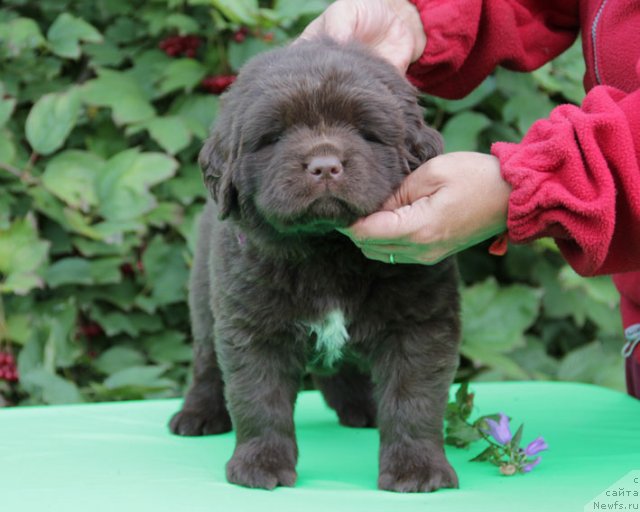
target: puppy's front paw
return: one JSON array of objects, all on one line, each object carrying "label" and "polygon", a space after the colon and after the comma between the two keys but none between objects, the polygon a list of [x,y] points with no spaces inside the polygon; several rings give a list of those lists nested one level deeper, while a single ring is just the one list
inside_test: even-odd
[{"label": "puppy's front paw", "polygon": [[227,432],[231,430],[231,420],[228,413],[225,409],[207,413],[197,410],[191,410],[183,409],[174,415],[170,421],[169,427],[172,433],[183,436],[197,436],[217,434]]},{"label": "puppy's front paw", "polygon": [[295,447],[270,445],[265,443],[255,442],[250,442],[236,446],[234,454],[227,464],[226,468],[227,480],[231,483],[253,488],[274,489],[277,485],[290,487],[295,485],[297,477],[295,469]]},{"label": "puppy's front paw", "polygon": [[405,455],[396,454],[392,460],[387,460],[381,467],[378,485],[379,489],[400,492],[431,492],[441,488],[457,488],[459,484],[456,473],[443,455],[430,453],[426,451],[416,452],[410,454],[405,451]]}]

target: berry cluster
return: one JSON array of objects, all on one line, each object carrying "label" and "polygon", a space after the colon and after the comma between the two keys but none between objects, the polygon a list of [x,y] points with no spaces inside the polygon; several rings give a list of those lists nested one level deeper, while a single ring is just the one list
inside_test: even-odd
[{"label": "berry cluster", "polygon": [[0,352],[0,380],[4,380],[10,382],[14,382],[18,381],[19,377],[18,371],[16,365],[15,359],[13,355],[7,352]]},{"label": "berry cluster", "polygon": [[201,82],[201,86],[209,92],[213,94],[220,94],[226,90],[236,79],[236,75],[218,75],[214,76],[205,77]]},{"label": "berry cluster", "polygon": [[165,39],[159,43],[159,47],[169,56],[173,57],[180,56],[185,56],[190,58],[194,58],[198,49],[201,46],[202,40],[196,36],[173,36]]}]

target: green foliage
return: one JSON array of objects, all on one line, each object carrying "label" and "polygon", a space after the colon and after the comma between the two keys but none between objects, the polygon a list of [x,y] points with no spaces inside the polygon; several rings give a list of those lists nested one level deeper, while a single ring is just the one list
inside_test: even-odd
[{"label": "green foliage", "polygon": [[[31,404],[178,396],[186,384],[190,354],[186,285],[195,239],[194,226],[206,194],[195,160],[218,109],[218,98],[200,84],[205,76],[234,74],[251,56],[287,42],[328,5],[329,0],[201,0],[107,1],[5,0],[0,8],[0,349],[16,353],[21,380],[15,385],[0,381],[0,393],[15,403]],[[529,247],[513,247],[502,260],[487,256],[486,247],[474,248],[461,256],[465,321],[460,378],[576,379],[621,387],[621,361],[613,355],[620,343],[615,311],[617,298],[608,280],[583,280],[571,273],[554,250],[540,244]],[[499,71],[463,101],[424,98],[429,121],[444,132],[448,149],[488,150],[492,140],[518,140],[530,124],[561,100],[579,100],[580,50],[574,49],[557,61],[528,76]],[[159,44],[176,35],[197,36],[201,44],[193,54],[168,55]],[[235,36],[245,26],[244,39]]]}]

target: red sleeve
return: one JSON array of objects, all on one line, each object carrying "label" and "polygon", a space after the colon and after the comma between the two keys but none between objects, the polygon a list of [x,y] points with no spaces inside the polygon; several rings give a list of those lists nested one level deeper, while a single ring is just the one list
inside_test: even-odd
[{"label": "red sleeve", "polygon": [[[563,255],[575,270],[583,275],[606,274],[640,270],[640,89],[628,94],[608,86],[596,86],[588,93],[581,106],[562,105],[554,109],[548,119],[538,120],[520,143],[494,143],[492,153],[500,159],[503,178],[513,186],[509,201],[508,223],[509,237],[514,242],[523,243],[545,236],[553,236]],[[636,71],[640,75],[640,60]]]},{"label": "red sleeve", "polygon": [[410,0],[418,8],[427,36],[425,51],[419,60],[410,66],[407,76],[416,87],[430,94],[451,99],[464,97],[485,79],[498,65],[517,71],[530,71],[551,60],[570,46],[575,39],[579,30],[578,0]]}]

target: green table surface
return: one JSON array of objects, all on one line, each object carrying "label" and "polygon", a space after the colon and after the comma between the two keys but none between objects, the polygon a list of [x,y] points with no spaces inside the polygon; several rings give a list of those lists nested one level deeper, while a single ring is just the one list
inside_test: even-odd
[{"label": "green table surface", "polygon": [[376,490],[378,439],[377,430],[342,428],[317,392],[304,392],[299,396],[295,414],[299,447],[298,482],[295,488],[278,488],[272,491],[246,489],[226,483],[223,469],[234,448],[233,434],[186,439],[171,435],[166,427],[169,416],[179,408],[179,399],[80,405],[16,408],[0,410],[0,510],[9,512],[54,511],[154,511],[188,512],[193,511],[368,511],[581,511],[588,502],[630,471],[640,469],[640,402],[619,392],[580,383],[474,383],[477,415],[503,411],[512,417],[515,428],[523,421],[525,443],[542,434],[551,448],[543,454],[543,462],[529,474],[503,477],[492,464],[468,462],[484,446],[478,442],[468,450],[447,447],[447,456],[459,475],[460,489],[442,490],[429,494],[399,494]]}]

